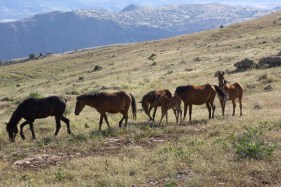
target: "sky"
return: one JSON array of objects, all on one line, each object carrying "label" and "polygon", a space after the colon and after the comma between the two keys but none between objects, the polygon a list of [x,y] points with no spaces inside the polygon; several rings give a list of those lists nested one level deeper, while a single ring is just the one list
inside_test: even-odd
[{"label": "sky", "polygon": [[60,11],[67,11],[79,9],[93,9],[91,8],[105,9],[115,11],[119,11],[128,5],[133,4],[143,6],[160,6],[172,4],[179,4],[202,3],[214,3],[214,2],[227,4],[234,5],[247,6],[251,6],[259,8],[264,8],[268,9],[273,8],[279,6],[281,7],[281,0],[225,0],[0,0],[0,22],[4,22],[9,21],[22,19],[28,17],[30,17],[35,14],[42,13],[59,10]]}]

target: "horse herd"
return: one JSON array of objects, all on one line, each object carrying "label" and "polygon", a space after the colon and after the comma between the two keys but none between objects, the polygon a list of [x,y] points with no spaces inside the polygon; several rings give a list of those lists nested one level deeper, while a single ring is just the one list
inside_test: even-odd
[{"label": "horse herd", "polygon": [[[209,114],[209,119],[214,118],[215,109],[214,100],[217,92],[218,94],[222,110],[222,115],[224,115],[226,101],[231,100],[233,104],[233,115],[235,115],[235,101],[237,97],[240,105],[240,115],[242,115],[242,105],[243,87],[238,83],[228,83],[224,78],[224,72],[219,70],[216,74],[219,80],[219,86],[207,84],[198,86],[193,85],[181,86],[177,87],[173,97],[170,91],[166,89],[162,90],[153,90],[144,95],[140,103],[144,111],[148,116],[150,120],[154,120],[157,108],[157,107],[161,107],[161,114],[160,125],[165,115],[166,117],[166,124],[168,120],[167,110],[172,109],[175,115],[177,121],[184,121],[187,113],[187,107],[189,107],[189,120],[191,120],[192,110],[192,105],[199,105],[206,104]],[[33,127],[33,123],[35,119],[44,118],[51,116],[55,116],[56,126],[55,136],[57,135],[60,129],[62,120],[66,124],[68,134],[71,134],[69,120],[63,115],[66,108],[66,100],[57,96],[52,96],[40,99],[34,98],[29,98],[20,103],[12,115],[8,123],[6,123],[6,128],[11,142],[15,141],[15,138],[18,131],[17,125],[22,118],[26,120],[20,125],[20,135],[22,139],[26,139],[23,133],[23,127],[29,124],[33,139],[36,139]],[[110,127],[106,113],[121,113],[123,116],[119,123],[119,127],[121,127],[124,120],[125,120],[124,126],[126,127],[128,119],[128,112],[131,105],[133,116],[133,120],[136,120],[136,101],[133,95],[122,91],[111,93],[106,92],[81,95],[76,98],[75,115],[79,115],[85,106],[90,106],[96,109],[100,113],[99,128],[100,131],[104,119],[109,129]],[[182,118],[181,102],[184,102],[184,109],[183,120]],[[152,109],[154,109],[152,118],[150,113]]]}]

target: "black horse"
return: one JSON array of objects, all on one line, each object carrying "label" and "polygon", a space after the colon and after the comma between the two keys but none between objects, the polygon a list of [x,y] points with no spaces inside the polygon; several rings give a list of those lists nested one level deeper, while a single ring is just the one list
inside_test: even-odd
[{"label": "black horse", "polygon": [[26,99],[21,103],[18,106],[15,111],[14,111],[10,120],[7,124],[6,128],[11,142],[15,141],[15,138],[18,131],[17,125],[22,118],[26,119],[20,126],[20,135],[22,139],[26,139],[23,133],[23,127],[28,124],[29,124],[32,135],[32,138],[35,139],[35,134],[33,128],[33,123],[36,119],[41,118],[45,118],[49,116],[54,116],[56,121],[56,128],[55,135],[57,135],[61,126],[60,120],[62,120],[65,124],[66,122],[67,130],[68,134],[71,134],[69,122],[69,121],[70,120],[63,116],[64,112],[66,108],[66,100],[60,97],[56,96],[52,96],[48,97],[39,99],[35,98],[30,98]]}]

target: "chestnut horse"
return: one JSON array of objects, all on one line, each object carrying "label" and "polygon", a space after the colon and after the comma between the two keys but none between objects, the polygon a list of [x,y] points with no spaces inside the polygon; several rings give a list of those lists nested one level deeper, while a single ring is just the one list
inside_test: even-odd
[{"label": "chestnut horse", "polygon": [[[222,90],[217,86],[213,86],[209,84],[205,84],[205,85],[198,86],[192,85],[184,86],[180,86],[176,88],[175,95],[179,96],[183,101],[184,105],[184,114],[183,121],[185,121],[185,119],[187,111],[187,106],[189,106],[189,120],[191,120],[192,110],[192,105],[201,105],[205,103],[209,113],[209,119],[214,118],[214,114],[215,110],[214,100],[217,92],[221,98],[225,98],[226,97]],[[213,110],[212,115],[211,114],[211,110]]]},{"label": "chestnut horse", "polygon": [[86,105],[94,108],[100,113],[99,130],[100,131],[101,130],[101,126],[104,118],[106,122],[109,129],[110,127],[107,117],[106,112],[114,114],[119,112],[123,114],[122,118],[119,122],[119,127],[123,126],[122,125],[123,120],[125,119],[125,126],[126,128],[128,117],[128,111],[130,107],[130,105],[132,106],[133,120],[136,120],[136,103],[135,99],[132,94],[128,94],[123,91],[117,91],[119,92],[109,93],[105,92],[90,94],[82,95],[77,97],[77,100],[75,110],[75,114],[78,115]]},{"label": "chestnut horse", "polygon": [[156,94],[155,104],[156,102],[156,104],[160,103],[161,107],[161,112],[162,112],[160,120],[159,125],[161,125],[161,123],[164,117],[165,114],[166,116],[166,125],[168,122],[168,117],[167,113],[169,109],[173,109],[175,113],[176,119],[177,124],[180,117],[180,123],[182,119],[181,101],[181,98],[178,96],[174,96],[171,98],[169,98],[164,95],[162,95]]},{"label": "chestnut horse", "polygon": [[[155,118],[157,107],[161,106],[161,104],[159,103],[155,103],[156,94],[163,95],[169,98],[173,97],[172,96],[171,92],[169,90],[165,89],[161,90],[154,90],[149,92],[144,95],[140,103],[142,104],[142,107],[145,112],[145,114],[147,114],[150,120],[154,120]],[[151,117],[150,113],[153,108],[154,108],[153,117]]]},{"label": "chestnut horse", "polygon": [[[235,115],[236,101],[235,103],[236,98],[238,98],[240,107],[240,116],[242,116],[242,104],[243,88],[241,84],[237,82],[233,83],[227,83],[229,82],[224,79],[224,71],[219,71],[215,74],[218,76],[219,83],[219,87],[227,94],[228,98],[228,100],[231,100],[233,105],[233,116]],[[221,99],[220,98],[220,102],[222,110],[222,115],[224,116],[226,101],[225,101]]]},{"label": "chestnut horse", "polygon": [[26,139],[23,133],[23,127],[28,124],[29,124],[32,135],[32,138],[35,139],[35,135],[33,127],[33,123],[36,119],[41,118],[45,118],[49,116],[55,116],[56,124],[56,128],[55,135],[57,135],[61,127],[61,125],[60,120],[66,123],[67,129],[68,134],[71,134],[69,122],[69,121],[70,120],[63,116],[64,112],[66,108],[66,100],[60,97],[56,96],[52,96],[48,97],[39,99],[35,98],[29,98],[20,103],[16,109],[13,113],[8,123],[6,128],[8,132],[10,141],[12,142],[15,141],[15,138],[18,131],[17,125],[22,118],[26,119],[20,126],[20,135],[22,139]]}]

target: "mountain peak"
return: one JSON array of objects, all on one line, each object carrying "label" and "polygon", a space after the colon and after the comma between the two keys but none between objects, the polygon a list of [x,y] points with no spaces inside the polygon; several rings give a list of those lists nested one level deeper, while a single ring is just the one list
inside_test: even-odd
[{"label": "mountain peak", "polygon": [[122,9],[120,12],[126,12],[136,10],[140,8],[140,6],[132,4],[130,5],[129,5]]}]

